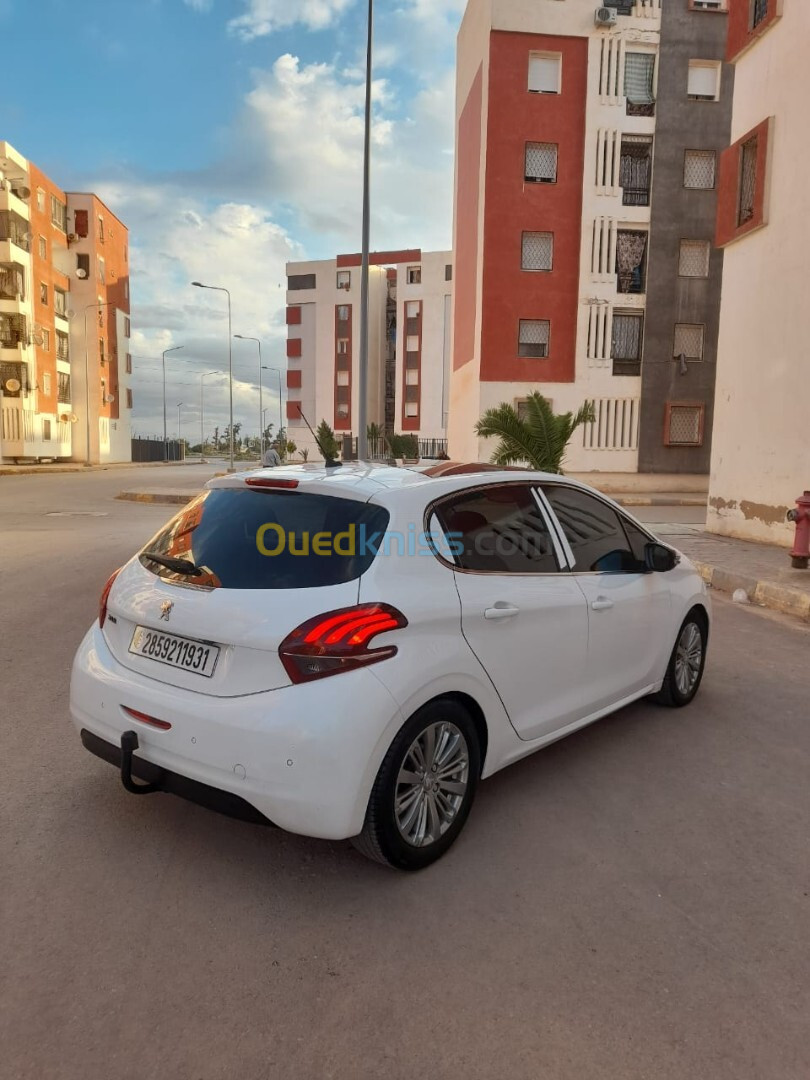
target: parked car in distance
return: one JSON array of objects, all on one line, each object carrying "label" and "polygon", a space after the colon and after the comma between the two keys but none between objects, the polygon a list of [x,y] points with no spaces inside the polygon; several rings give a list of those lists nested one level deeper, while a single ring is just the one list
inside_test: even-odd
[{"label": "parked car in distance", "polygon": [[73,666],[69,711],[87,749],[116,766],[130,792],[174,792],[212,808],[312,837],[351,840],[365,855],[407,871],[426,867],[449,849],[465,825],[480,780],[636,699],[652,695],[665,706],[682,707],[694,700],[703,676],[711,618],[706,586],[693,566],[605,496],[568,478],[521,470],[444,462],[425,471],[361,464],[329,469],[312,464],[216,478],[105,585],[98,618],[83,640]]}]

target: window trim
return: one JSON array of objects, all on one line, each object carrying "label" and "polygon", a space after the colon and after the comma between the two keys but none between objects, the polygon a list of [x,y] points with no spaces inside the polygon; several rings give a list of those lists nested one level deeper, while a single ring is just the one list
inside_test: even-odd
[{"label": "window trim", "polygon": [[[563,55],[561,52],[557,52],[542,50],[530,50],[527,68],[527,93],[534,95],[561,95],[562,91],[562,79]],[[557,73],[557,88],[553,90],[532,89],[531,82],[532,60],[541,60],[552,61],[556,63]]]},{"label": "window trim", "polygon": [[[710,103],[718,103],[721,97],[722,89],[722,60],[710,60],[699,58],[691,58],[688,62],[687,87],[687,100],[695,102]],[[713,71],[715,76],[714,96],[690,93],[689,84],[691,73],[700,69],[705,69]]]},{"label": "window trim", "polygon": [[[560,544],[553,519],[549,517],[548,507],[543,498],[540,482],[526,477],[512,480],[493,481],[466,486],[440,496],[428,503],[423,514],[423,532],[431,552],[440,563],[455,573],[486,577],[532,578],[547,577],[555,577],[570,572],[564,550]],[[550,536],[558,569],[554,571],[521,572],[500,570],[486,571],[467,569],[448,559],[435,547],[430,531],[430,520],[435,513],[438,519],[437,509],[443,504],[461,496],[507,486],[514,487],[528,487],[540,511]]]},{"label": "window trim", "polygon": [[[696,449],[704,446],[705,438],[705,423],[706,405],[704,401],[684,400],[666,400],[665,405],[665,419],[663,433],[663,445],[668,448],[679,449]],[[671,416],[673,408],[691,408],[699,410],[699,424],[698,441],[693,443],[671,442]]]},{"label": "window trim", "polygon": [[[547,230],[523,230],[521,234],[521,272],[532,273],[552,273],[554,269],[554,261],[555,235],[553,231]],[[530,236],[541,237],[550,237],[550,264],[546,267],[533,267],[525,265],[525,252],[526,238]]]}]

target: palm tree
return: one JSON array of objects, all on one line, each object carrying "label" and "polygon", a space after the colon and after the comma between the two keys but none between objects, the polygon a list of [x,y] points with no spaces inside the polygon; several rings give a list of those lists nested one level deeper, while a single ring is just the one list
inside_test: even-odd
[{"label": "palm tree", "polygon": [[513,406],[506,402],[486,411],[476,425],[476,432],[479,437],[496,437],[501,440],[490,460],[500,466],[524,464],[533,469],[553,473],[560,473],[567,446],[575,430],[583,424],[595,422],[594,404],[588,401],[575,413],[555,414],[549,402],[538,392],[532,392],[525,402],[525,417],[521,418]]}]

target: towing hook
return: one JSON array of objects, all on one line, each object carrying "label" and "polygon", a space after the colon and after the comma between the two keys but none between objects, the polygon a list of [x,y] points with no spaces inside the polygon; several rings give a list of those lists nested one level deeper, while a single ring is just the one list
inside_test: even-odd
[{"label": "towing hook", "polygon": [[161,790],[160,785],[154,783],[140,784],[135,782],[132,775],[132,762],[133,754],[139,747],[138,734],[134,731],[130,730],[123,733],[121,737],[121,776],[122,784],[128,792],[138,795],[154,793]]}]

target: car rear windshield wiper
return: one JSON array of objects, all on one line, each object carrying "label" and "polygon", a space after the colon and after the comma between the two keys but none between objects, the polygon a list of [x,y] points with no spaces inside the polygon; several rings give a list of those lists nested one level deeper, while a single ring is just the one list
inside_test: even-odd
[{"label": "car rear windshield wiper", "polygon": [[178,574],[192,577],[201,576],[205,571],[188,560],[166,556],[157,552],[147,551],[141,553],[141,557],[148,559]]}]

